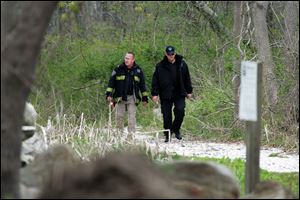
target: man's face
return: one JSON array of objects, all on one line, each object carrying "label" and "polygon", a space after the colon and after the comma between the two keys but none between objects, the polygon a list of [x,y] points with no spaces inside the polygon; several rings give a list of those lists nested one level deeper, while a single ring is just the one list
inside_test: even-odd
[{"label": "man's face", "polygon": [[128,54],[128,52],[125,56],[124,61],[126,66],[128,67],[132,67],[134,63],[135,60],[133,55],[132,54]]},{"label": "man's face", "polygon": [[168,52],[170,53],[165,53],[165,54],[167,57],[169,62],[173,63],[175,61],[175,57],[176,53],[174,52]]}]

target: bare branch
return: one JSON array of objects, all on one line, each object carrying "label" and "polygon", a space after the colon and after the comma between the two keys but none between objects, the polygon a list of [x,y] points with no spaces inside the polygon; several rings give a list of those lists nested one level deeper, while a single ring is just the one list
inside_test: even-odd
[{"label": "bare branch", "polygon": [[230,36],[229,32],[225,26],[220,22],[216,13],[205,4],[205,2],[201,1],[192,1],[191,3],[197,8],[210,23],[213,29],[214,30],[216,31],[218,35],[222,38],[225,36],[225,37],[229,37]]}]

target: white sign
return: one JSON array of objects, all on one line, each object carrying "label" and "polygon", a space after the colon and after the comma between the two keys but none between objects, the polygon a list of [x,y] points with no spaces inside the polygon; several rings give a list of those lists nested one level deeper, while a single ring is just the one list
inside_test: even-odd
[{"label": "white sign", "polygon": [[239,116],[240,120],[251,121],[257,121],[257,64],[256,62],[248,61],[242,61],[241,66],[241,80],[240,91],[239,112]]}]

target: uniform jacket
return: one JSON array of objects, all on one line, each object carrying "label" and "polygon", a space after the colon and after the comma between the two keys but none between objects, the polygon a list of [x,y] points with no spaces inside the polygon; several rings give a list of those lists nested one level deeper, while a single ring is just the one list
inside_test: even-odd
[{"label": "uniform jacket", "polygon": [[[168,62],[166,55],[163,60],[157,64],[152,78],[152,86],[151,95],[153,96],[157,96],[159,95],[161,99],[171,99],[173,93],[174,87],[172,78],[170,74],[171,74],[170,70],[167,66]],[[188,67],[182,56],[176,54],[175,57],[175,62],[177,69],[178,78],[180,91],[178,91],[179,95],[187,97],[187,94],[191,94],[193,90],[191,83],[190,75],[189,72]]]},{"label": "uniform jacket", "polygon": [[117,101],[118,101],[122,100],[127,101],[127,82],[129,78],[133,78],[132,84],[133,82],[133,92],[135,99],[136,104],[138,104],[141,100],[144,101],[148,102],[148,94],[146,90],[145,80],[143,71],[142,70],[135,62],[130,73],[127,72],[127,66],[123,63],[114,69],[110,78],[106,92],[106,97],[111,96]]}]

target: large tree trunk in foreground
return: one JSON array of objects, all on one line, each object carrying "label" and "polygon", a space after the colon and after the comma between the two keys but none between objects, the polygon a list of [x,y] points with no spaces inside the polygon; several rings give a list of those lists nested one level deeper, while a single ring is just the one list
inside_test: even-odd
[{"label": "large tree trunk in foreground", "polygon": [[41,43],[51,15],[56,5],[56,2],[18,2],[9,1],[5,2],[1,2],[1,198],[19,198],[19,170],[20,164],[21,136],[21,128],[23,113],[25,102],[29,94],[34,78],[34,69],[36,57],[39,54]]}]

